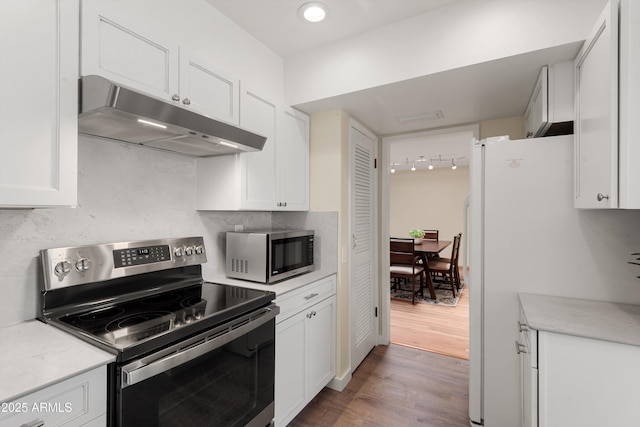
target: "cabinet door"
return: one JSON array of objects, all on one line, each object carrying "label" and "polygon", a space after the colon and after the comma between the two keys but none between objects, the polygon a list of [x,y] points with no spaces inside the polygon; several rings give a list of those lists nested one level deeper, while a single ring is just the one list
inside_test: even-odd
[{"label": "cabinet door", "polygon": [[283,210],[290,210],[301,211],[309,209],[309,117],[305,114],[292,109],[285,109],[282,114],[278,133],[277,156],[277,171],[279,176],[278,197],[279,208]]},{"label": "cabinet door", "polygon": [[179,101],[178,74],[178,44],[157,34],[152,33],[146,28],[139,28],[142,24],[126,11],[122,3],[108,0],[87,0],[83,2],[81,25],[82,29],[81,75],[100,75],[110,80],[166,100],[170,100],[175,96]]},{"label": "cabinet door", "polygon": [[107,374],[105,365],[52,385],[11,402],[7,402],[0,415],[0,427],[13,427],[30,424],[39,421],[45,426],[59,426],[70,427],[106,425],[98,423],[105,420],[104,414],[107,410]]},{"label": "cabinet door", "polygon": [[219,70],[209,63],[188,50],[180,48],[180,94],[183,105],[202,114],[234,124],[239,124],[239,80],[234,78]]},{"label": "cabinet door", "polygon": [[250,90],[243,88],[241,93],[240,126],[267,137],[265,144],[262,151],[240,154],[240,204],[242,209],[249,210],[276,210],[276,105]]},{"label": "cabinet door", "polygon": [[3,95],[0,103],[0,206],[11,207],[63,206],[75,205],[77,201],[77,124],[78,32],[79,6],[78,0],[8,0],[0,2],[0,79]]},{"label": "cabinet door", "polygon": [[526,127],[525,132],[527,138],[539,136],[543,131],[548,121],[548,67],[544,66],[541,71],[531,96],[528,107],[525,113],[525,123]]},{"label": "cabinet door", "polygon": [[535,344],[528,339],[537,340],[537,330],[530,331],[527,329],[521,330],[519,342],[525,345],[524,351],[520,351],[521,363],[521,380],[522,396],[521,394],[522,424],[523,427],[538,427],[537,417],[538,413],[537,407],[538,399],[538,395],[537,391],[538,385],[537,353]]},{"label": "cabinet door", "polygon": [[561,334],[539,331],[539,427],[575,426],[588,427],[624,427],[637,425],[640,418],[640,363],[640,347]]},{"label": "cabinet door", "polygon": [[307,391],[309,400],[322,390],[335,374],[335,295],[313,306],[309,311],[309,315],[307,335],[308,383]]},{"label": "cabinet door", "polygon": [[307,311],[304,311],[276,325],[276,357],[275,380],[275,414],[276,426],[284,426],[306,405],[305,354],[306,350],[305,337],[306,319]]},{"label": "cabinet door", "polygon": [[599,18],[595,26],[575,60],[576,108],[575,137],[575,208],[608,208],[617,207],[618,188],[618,0],[611,0]]}]

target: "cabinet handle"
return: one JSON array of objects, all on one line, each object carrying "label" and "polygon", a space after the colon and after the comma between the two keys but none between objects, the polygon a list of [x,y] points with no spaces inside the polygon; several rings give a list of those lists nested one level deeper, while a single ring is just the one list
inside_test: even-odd
[{"label": "cabinet handle", "polygon": [[288,205],[286,204],[288,203],[284,202],[283,201],[282,206],[286,207]]},{"label": "cabinet handle", "polygon": [[518,355],[524,353],[526,354],[527,353],[525,345],[520,343],[517,341],[515,341],[515,343],[516,351]]},{"label": "cabinet handle", "polygon": [[597,201],[602,201],[606,199],[607,199],[608,201],[609,197],[608,195],[601,194],[603,193],[598,193],[597,196]]},{"label": "cabinet handle", "polygon": [[530,330],[527,324],[519,321],[518,323],[519,327],[519,332],[528,331]]},{"label": "cabinet handle", "polygon": [[172,96],[172,100],[175,101],[179,101],[180,99],[179,95],[177,94],[175,94]]},{"label": "cabinet handle", "polygon": [[313,293],[304,297],[305,300],[309,300],[318,296],[320,294],[316,293]]},{"label": "cabinet handle", "polygon": [[526,135],[526,138],[529,138],[533,136],[533,132],[529,131],[528,131]]},{"label": "cabinet handle", "polygon": [[36,420],[34,421],[22,424],[20,427],[43,427],[45,424],[43,420]]},{"label": "cabinet handle", "polygon": [[184,98],[182,102],[185,105],[190,105],[190,101],[189,98]]}]

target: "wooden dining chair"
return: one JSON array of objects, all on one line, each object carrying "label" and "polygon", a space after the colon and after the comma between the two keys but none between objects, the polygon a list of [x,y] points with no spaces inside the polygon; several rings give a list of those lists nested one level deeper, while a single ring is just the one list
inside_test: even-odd
[{"label": "wooden dining chair", "polygon": [[[390,276],[393,281],[395,286],[400,286],[400,281],[407,281],[411,283],[412,304],[415,304],[415,298],[418,291],[423,295],[425,268],[416,264],[416,256],[414,244],[414,239],[398,238],[390,238]],[[419,289],[416,289],[417,279],[419,279]]]},{"label": "wooden dining chair", "polygon": [[448,278],[454,299],[456,295],[456,289],[460,290],[460,278],[458,264],[458,260],[461,237],[461,232],[455,236],[453,241],[451,258],[445,258],[429,259],[428,264],[429,272],[435,276],[434,279],[440,278],[443,284]]},{"label": "wooden dining chair", "polygon": [[423,239],[427,240],[431,240],[438,241],[439,239],[439,230],[433,230],[423,229],[424,235]]}]

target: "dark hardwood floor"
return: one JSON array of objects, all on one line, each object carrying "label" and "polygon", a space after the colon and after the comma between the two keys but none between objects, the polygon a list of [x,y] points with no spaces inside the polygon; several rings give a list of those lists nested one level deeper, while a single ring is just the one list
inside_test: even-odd
[{"label": "dark hardwood floor", "polygon": [[326,388],[308,404],[306,408],[288,425],[291,427],[314,426],[322,427],[335,426],[397,427],[405,426],[458,427],[468,427],[468,361],[398,345],[375,347],[353,374],[353,378],[343,391],[339,392]]}]

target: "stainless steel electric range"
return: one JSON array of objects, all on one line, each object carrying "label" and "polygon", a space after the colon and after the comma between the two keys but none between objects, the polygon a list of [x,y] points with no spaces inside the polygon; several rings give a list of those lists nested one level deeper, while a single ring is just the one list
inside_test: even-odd
[{"label": "stainless steel electric range", "polygon": [[109,365],[108,392],[109,425],[117,427],[162,426],[267,426],[273,421],[275,353],[275,317],[280,309],[272,303],[275,293],[206,282],[202,279],[202,264],[207,261],[203,238],[189,237],[71,247],[41,250],[41,260],[44,279],[42,285],[42,320],[115,354],[117,361]]}]

